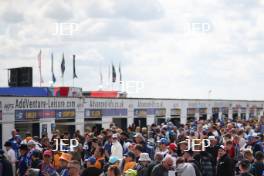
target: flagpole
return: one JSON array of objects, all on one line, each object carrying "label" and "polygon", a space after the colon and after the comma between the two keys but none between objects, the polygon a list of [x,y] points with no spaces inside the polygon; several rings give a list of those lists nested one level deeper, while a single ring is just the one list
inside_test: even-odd
[{"label": "flagpole", "polygon": [[40,80],[39,84],[41,88],[41,84],[43,80],[42,81],[43,77],[42,79],[41,68],[41,57],[42,53],[41,48],[38,55],[38,60],[39,74],[39,82]]},{"label": "flagpole", "polygon": [[107,68],[108,72],[108,83],[107,87],[109,91],[110,87],[110,83],[111,79],[110,76],[111,78],[110,74],[111,70],[110,72],[111,65],[108,65],[108,70]]}]

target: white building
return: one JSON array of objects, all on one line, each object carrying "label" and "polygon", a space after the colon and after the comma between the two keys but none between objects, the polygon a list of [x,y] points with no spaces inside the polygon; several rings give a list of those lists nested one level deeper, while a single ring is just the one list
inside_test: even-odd
[{"label": "white building", "polygon": [[1,130],[0,141],[2,146],[4,141],[10,138],[12,129],[16,128],[20,130],[22,135],[24,131],[29,131],[34,135],[42,136],[45,132],[51,137],[53,129],[57,129],[72,133],[78,129],[83,133],[86,129],[94,126],[106,128],[109,128],[110,123],[114,122],[118,126],[125,129],[134,122],[138,126],[144,126],[149,125],[155,122],[160,123],[170,119],[176,124],[185,123],[189,120],[194,119],[220,118],[227,117],[231,119],[241,117],[239,118],[248,119],[254,117],[259,117],[263,115],[263,109],[264,101],[230,100],[224,100],[166,99],[136,98],[72,98],[50,97],[8,97],[0,96],[0,132]]}]

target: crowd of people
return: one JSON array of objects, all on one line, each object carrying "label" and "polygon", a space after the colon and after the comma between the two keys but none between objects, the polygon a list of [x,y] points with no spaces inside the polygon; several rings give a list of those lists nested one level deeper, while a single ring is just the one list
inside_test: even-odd
[{"label": "crowd of people", "polygon": [[[62,133],[58,130],[54,131],[51,140],[45,135],[40,138],[29,133],[23,134],[25,138],[14,129],[9,140],[4,143],[4,150],[0,149],[0,176],[234,176],[238,175],[243,176],[264,176],[264,144],[263,140],[264,128],[264,117],[259,119],[243,120],[232,121],[228,119],[222,120],[201,120],[187,123],[183,125],[175,126],[172,122],[168,122],[158,125],[157,123],[147,127],[137,127],[133,125],[125,129],[118,128],[115,124],[111,124],[109,128],[99,130],[95,128],[86,132],[82,135],[78,129],[73,135],[66,132]],[[73,149],[70,145],[69,139],[74,139],[78,140],[78,145],[75,145]],[[55,146],[62,141],[64,142],[63,148]]]}]

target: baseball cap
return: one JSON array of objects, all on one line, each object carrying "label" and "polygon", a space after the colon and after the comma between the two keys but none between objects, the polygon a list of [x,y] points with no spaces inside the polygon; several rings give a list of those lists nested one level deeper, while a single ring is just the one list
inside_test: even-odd
[{"label": "baseball cap", "polygon": [[36,157],[40,157],[41,154],[39,150],[33,150],[32,155],[32,156]]},{"label": "baseball cap", "polygon": [[52,152],[50,150],[46,150],[45,152],[44,150],[43,156],[47,156],[52,157]]},{"label": "baseball cap", "polygon": [[19,148],[21,150],[28,150],[28,146],[25,144],[21,144]]},{"label": "baseball cap", "polygon": [[134,161],[135,157],[135,154],[133,152],[129,151],[128,153],[124,154],[124,156],[131,157]]},{"label": "baseball cap", "polygon": [[92,157],[87,157],[89,158],[85,159],[86,162],[90,162],[92,165],[96,163],[96,158],[94,156],[90,156]]},{"label": "baseball cap", "polygon": [[218,149],[222,149],[225,150],[225,149],[224,145],[220,145],[219,147],[218,145]]},{"label": "baseball cap", "polygon": [[215,136],[209,136],[208,139],[211,140],[216,140]]},{"label": "baseball cap", "polygon": [[158,142],[162,144],[168,145],[167,144],[169,143],[167,139],[165,138],[161,138]]},{"label": "baseball cap", "polygon": [[170,149],[174,151],[176,150],[177,146],[175,143],[170,143],[168,147]]}]

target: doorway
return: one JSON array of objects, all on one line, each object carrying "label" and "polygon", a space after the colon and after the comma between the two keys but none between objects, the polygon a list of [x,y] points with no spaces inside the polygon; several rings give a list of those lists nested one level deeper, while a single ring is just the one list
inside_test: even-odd
[{"label": "doorway", "polygon": [[142,128],[143,127],[147,127],[147,125],[146,118],[134,118],[134,123],[136,127],[138,126]]},{"label": "doorway", "polygon": [[126,131],[127,129],[127,118],[113,118],[113,121],[118,128],[122,128],[121,129]]}]

